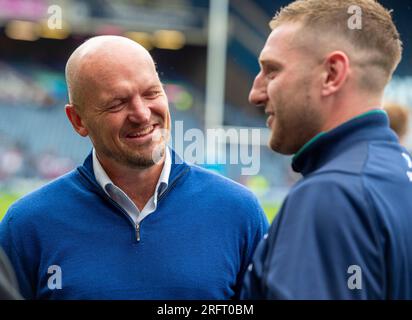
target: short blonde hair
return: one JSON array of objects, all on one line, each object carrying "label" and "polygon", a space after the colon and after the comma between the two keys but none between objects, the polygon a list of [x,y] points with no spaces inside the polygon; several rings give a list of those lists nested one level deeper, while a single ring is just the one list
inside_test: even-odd
[{"label": "short blonde hair", "polygon": [[395,131],[399,138],[403,138],[408,131],[409,123],[409,109],[405,106],[395,103],[387,103],[384,105],[384,109],[387,113],[389,118],[390,123],[390,127]]},{"label": "short blonde hair", "polygon": [[[361,78],[361,84],[371,89],[382,90],[390,80],[393,73],[402,58],[402,43],[397,29],[392,20],[391,12],[374,0],[297,0],[277,12],[270,23],[270,27],[274,29],[280,25],[289,22],[301,22],[303,31],[313,31],[314,39],[320,40],[343,39],[352,46],[353,55],[348,54],[353,63],[363,55],[364,59],[359,64],[365,71]],[[361,9],[361,30],[348,28],[348,21],[351,15],[347,10],[354,4]],[[380,73],[371,74],[371,68],[367,67],[372,67]],[[324,46],[318,44],[320,48]]]}]

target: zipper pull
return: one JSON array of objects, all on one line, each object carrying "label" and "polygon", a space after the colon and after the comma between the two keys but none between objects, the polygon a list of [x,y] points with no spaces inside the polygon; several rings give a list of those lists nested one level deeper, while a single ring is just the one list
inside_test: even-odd
[{"label": "zipper pull", "polygon": [[139,243],[140,239],[140,224],[138,223],[136,223],[136,239]]}]

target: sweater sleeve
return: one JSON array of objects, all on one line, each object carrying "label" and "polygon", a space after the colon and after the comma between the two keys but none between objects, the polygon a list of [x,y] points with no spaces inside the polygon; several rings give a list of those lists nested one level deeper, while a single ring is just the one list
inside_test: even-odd
[{"label": "sweater sleeve", "polygon": [[361,183],[351,183],[349,188],[336,180],[320,179],[309,179],[290,193],[271,228],[268,238],[263,242],[254,255],[252,267],[246,275],[241,296],[244,299],[377,299],[383,294],[379,291],[382,286],[382,257],[378,244],[373,213],[367,205]]},{"label": "sweater sleeve", "polygon": [[239,274],[236,289],[236,299],[240,298],[240,293],[243,280],[245,274],[249,265],[252,261],[253,255],[260,242],[267,233],[269,226],[268,221],[264,212],[262,208],[259,204],[255,196],[253,196],[252,200],[253,208],[250,212],[251,222],[247,225],[248,231],[247,241],[245,247],[243,260],[241,270]]},{"label": "sweater sleeve", "polygon": [[32,256],[34,250],[30,246],[30,241],[24,245],[20,237],[27,237],[24,228],[19,228],[15,222],[13,209],[9,209],[6,215],[0,223],[0,245],[9,259],[16,275],[20,291],[24,298],[29,299],[35,298],[34,295],[35,282],[34,277],[36,264]]}]

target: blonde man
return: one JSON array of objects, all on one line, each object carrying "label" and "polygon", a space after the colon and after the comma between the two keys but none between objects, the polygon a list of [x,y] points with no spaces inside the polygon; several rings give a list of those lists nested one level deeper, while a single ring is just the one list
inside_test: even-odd
[{"label": "blonde man", "polygon": [[391,129],[396,133],[399,138],[400,144],[404,144],[409,128],[409,109],[405,106],[395,103],[386,103],[384,108],[388,115]]},{"label": "blonde man", "polygon": [[270,24],[272,31],[259,57],[261,69],[254,82],[250,95],[251,103],[264,107],[268,117],[267,124],[272,132],[269,144],[274,151],[293,155],[292,166],[295,171],[302,173],[303,177],[291,190],[274,222],[266,239],[258,247],[245,278],[242,297],[260,299],[412,299],[412,160],[389,126],[388,119],[381,106],[383,92],[401,58],[402,44],[389,11],[373,0],[307,0],[293,2],[278,12]]}]

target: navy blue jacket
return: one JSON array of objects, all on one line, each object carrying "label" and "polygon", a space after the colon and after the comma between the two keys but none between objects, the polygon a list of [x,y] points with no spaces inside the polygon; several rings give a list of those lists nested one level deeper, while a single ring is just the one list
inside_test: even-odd
[{"label": "navy blue jacket", "polygon": [[92,167],[92,158],[90,154],[84,165],[17,201],[11,207],[0,225],[0,244],[8,255],[15,270],[23,297],[30,299],[228,299],[238,296],[242,278],[255,248],[267,230],[267,221],[255,197],[244,187],[230,180],[195,166],[173,162],[167,189],[160,194],[156,211],[145,218],[140,225],[140,241],[137,241],[134,224],[123,209],[107,196],[95,179]]},{"label": "navy blue jacket", "polygon": [[304,146],[294,157],[292,166],[295,171],[302,173],[304,177],[292,188],[270,230],[268,237],[260,243],[245,278],[241,298],[250,299],[412,299],[412,163],[409,154],[398,142],[396,135],[389,127],[387,115],[382,111],[376,110],[357,117],[330,131],[317,136]]}]

